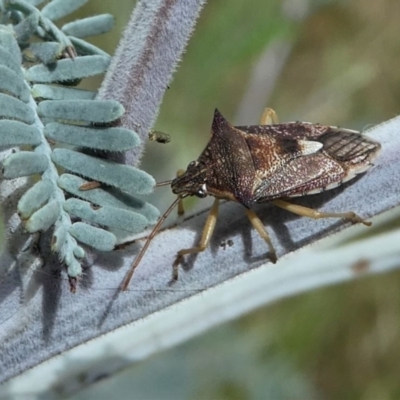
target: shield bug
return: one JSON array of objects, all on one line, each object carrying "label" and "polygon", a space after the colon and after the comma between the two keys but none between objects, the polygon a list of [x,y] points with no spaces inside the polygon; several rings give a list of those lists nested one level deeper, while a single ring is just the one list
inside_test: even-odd
[{"label": "shield bug", "polygon": [[206,249],[210,241],[217,219],[219,200],[223,199],[237,202],[242,204],[251,223],[268,245],[271,262],[276,262],[276,253],[265,227],[252,209],[252,205],[267,202],[296,214],[316,219],[323,218],[344,218],[355,223],[360,222],[366,225],[371,225],[353,212],[333,213],[321,212],[288,202],[290,198],[319,193],[337,187],[369,169],[380,149],[380,144],[356,131],[335,127],[303,122],[295,122],[279,124],[265,124],[272,115],[272,122],[275,114],[267,108],[262,117],[262,125],[244,126],[232,126],[216,109],[211,130],[211,139],[198,159],[189,163],[188,168],[175,179],[158,185],[170,184],[173,192],[179,196],[160,219],[154,228],[133,264],[122,285],[122,290],[126,290],[133,274],[153,238],[173,208],[187,196],[196,196],[201,198],[212,195],[215,199],[204,227],[199,245],[191,248],[179,250],[173,265],[173,278],[177,279],[179,266],[185,255],[200,252]]}]

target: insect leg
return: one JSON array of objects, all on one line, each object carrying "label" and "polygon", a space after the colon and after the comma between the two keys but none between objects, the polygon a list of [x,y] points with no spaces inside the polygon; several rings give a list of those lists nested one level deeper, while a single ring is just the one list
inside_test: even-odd
[{"label": "insect leg", "polygon": [[307,217],[315,219],[326,218],[344,218],[349,220],[355,223],[362,223],[367,226],[371,226],[371,222],[366,221],[353,212],[337,213],[320,212],[316,210],[306,207],[302,206],[278,199],[271,201],[274,205],[298,215]]},{"label": "insect leg", "polygon": [[136,258],[126,276],[121,286],[121,290],[123,291],[127,290],[130,281],[136,269],[148,248],[151,242],[157,233],[160,229],[163,223],[174,208],[180,200],[179,196],[170,206],[162,216],[154,227],[146,241],[144,245],[138,254]]},{"label": "insect leg", "polygon": [[[184,198],[180,197],[178,204],[177,210],[178,216],[182,216],[183,215],[185,211],[184,210],[183,199]],[[176,174],[177,178],[185,173],[185,170],[181,169],[179,169]]]},{"label": "insect leg", "polygon": [[173,265],[173,280],[178,280],[178,268],[183,259],[183,256],[189,254],[198,253],[204,251],[208,246],[214,230],[216,223],[218,212],[219,204],[219,200],[215,198],[212,208],[211,208],[204,227],[203,230],[200,242],[198,246],[178,251],[175,261]]},{"label": "insect leg", "polygon": [[276,252],[269,236],[262,222],[258,217],[253,210],[249,209],[246,209],[246,214],[248,217],[251,223],[256,230],[259,234],[265,241],[268,245],[270,253],[270,260],[274,263],[276,263],[277,259]]},{"label": "insect leg", "polygon": [[269,108],[265,108],[263,112],[260,120],[260,124],[263,125],[277,124],[279,123],[278,118],[276,113],[273,109]]}]

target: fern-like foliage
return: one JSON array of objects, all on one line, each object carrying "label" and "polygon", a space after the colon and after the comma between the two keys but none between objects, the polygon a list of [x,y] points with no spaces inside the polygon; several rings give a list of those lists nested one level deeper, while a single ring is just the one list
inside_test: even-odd
[{"label": "fern-like foliage", "polygon": [[[136,132],[112,125],[124,114],[124,107],[115,101],[95,100],[96,93],[71,87],[87,77],[105,72],[110,62],[110,56],[100,49],[86,42],[82,38],[106,32],[113,27],[113,17],[109,15],[94,16],[69,23],[59,29],[53,22],[80,8],[87,0],[53,0],[40,9],[41,0],[4,0],[0,5],[1,18],[0,33],[0,148],[3,152],[2,177],[8,180],[29,176],[32,184],[19,200],[17,210],[27,232],[40,234],[52,229],[51,249],[58,254],[61,264],[65,264],[71,285],[71,290],[75,290],[77,277],[82,273],[82,261],[85,256],[84,247],[80,243],[102,251],[110,251],[130,234],[140,232],[158,219],[158,209],[134,197],[137,194],[146,194],[152,191],[155,183],[151,176],[137,168],[117,163],[101,157],[108,152],[122,152],[138,146],[140,140]],[[92,180],[99,183],[93,190],[81,190]],[[60,175],[59,170],[68,172]]]}]

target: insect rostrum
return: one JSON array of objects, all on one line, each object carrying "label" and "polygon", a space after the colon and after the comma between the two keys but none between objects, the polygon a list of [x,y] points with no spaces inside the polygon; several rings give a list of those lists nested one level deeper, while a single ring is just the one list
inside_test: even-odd
[{"label": "insect rostrum", "polygon": [[267,125],[233,126],[216,110],[214,116],[211,132],[211,139],[197,161],[190,162],[186,171],[171,182],[172,191],[179,196],[157,224],[135,261],[122,286],[125,290],[134,271],[141,259],[150,242],[171,210],[182,198],[193,195],[198,197],[213,196],[215,200],[207,220],[199,245],[193,248],[180,250],[174,263],[174,276],[176,280],[178,267],[184,255],[203,251],[208,245],[216,222],[219,200],[224,199],[238,202],[242,204],[252,224],[267,243],[269,247],[271,260],[275,263],[276,257],[275,250],[263,225],[251,208],[253,204],[271,202],[277,206],[297,214],[314,218],[346,218],[354,222],[369,224],[352,212],[336,213],[321,213],[308,208],[287,202],[287,198],[295,197],[318,193],[334,188],[362,173],[370,168],[380,149],[380,144],[356,131],[323,125],[300,122]]}]

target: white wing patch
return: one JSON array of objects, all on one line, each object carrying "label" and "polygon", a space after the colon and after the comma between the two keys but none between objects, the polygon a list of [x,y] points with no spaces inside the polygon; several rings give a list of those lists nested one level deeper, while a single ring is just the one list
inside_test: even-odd
[{"label": "white wing patch", "polygon": [[298,140],[298,144],[300,148],[301,153],[303,156],[306,155],[317,153],[323,146],[323,144],[319,142],[314,141],[302,140]]}]

